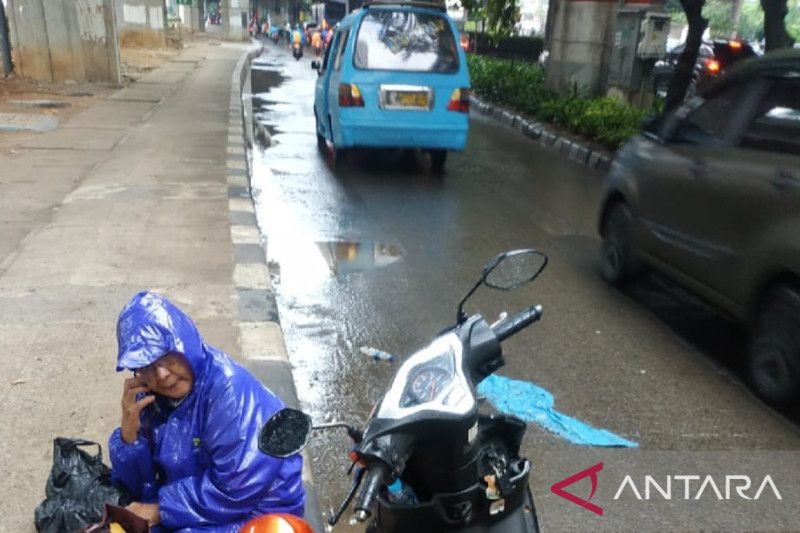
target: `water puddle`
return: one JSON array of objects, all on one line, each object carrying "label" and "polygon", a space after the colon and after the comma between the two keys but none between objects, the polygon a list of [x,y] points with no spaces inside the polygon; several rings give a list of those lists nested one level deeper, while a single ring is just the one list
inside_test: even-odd
[{"label": "water puddle", "polygon": [[387,266],[399,261],[404,253],[402,247],[398,244],[390,244],[365,241],[361,242],[347,241],[331,241],[327,242],[318,242],[317,246],[325,259],[331,272],[335,276],[345,275],[350,273],[364,271]]}]

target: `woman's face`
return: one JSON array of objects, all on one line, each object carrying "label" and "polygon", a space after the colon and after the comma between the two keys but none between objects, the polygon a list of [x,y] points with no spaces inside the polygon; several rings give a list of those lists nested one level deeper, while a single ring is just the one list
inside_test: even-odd
[{"label": "woman's face", "polygon": [[180,399],[184,397],[191,391],[193,384],[193,373],[191,367],[182,354],[176,353],[168,353],[146,367],[136,370],[135,374],[147,387],[150,392],[172,399]]}]

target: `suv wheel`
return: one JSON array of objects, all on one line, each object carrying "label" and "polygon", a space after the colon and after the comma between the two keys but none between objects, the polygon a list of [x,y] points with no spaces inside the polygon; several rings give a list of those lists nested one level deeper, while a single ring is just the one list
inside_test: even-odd
[{"label": "suv wheel", "polygon": [[771,291],[756,320],[750,342],[747,370],[749,379],[756,392],[769,402],[775,404],[787,404],[798,398],[800,391],[800,291],[784,286]]},{"label": "suv wheel", "polygon": [[631,230],[633,218],[629,209],[623,202],[617,202],[610,209],[603,224],[601,254],[601,275],[605,280],[613,285],[621,284],[634,275],[638,269],[638,265],[633,255],[631,240]]}]

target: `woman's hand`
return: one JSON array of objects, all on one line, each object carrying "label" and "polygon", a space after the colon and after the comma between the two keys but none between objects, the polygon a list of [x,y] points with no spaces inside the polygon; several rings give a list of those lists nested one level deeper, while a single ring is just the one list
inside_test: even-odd
[{"label": "woman's hand", "polygon": [[149,504],[134,502],[127,506],[126,509],[132,512],[138,516],[146,520],[152,526],[160,523],[160,519],[159,504]]},{"label": "woman's hand", "polygon": [[121,432],[122,440],[128,444],[132,443],[137,439],[140,426],[140,413],[145,407],[155,401],[155,396],[149,395],[137,401],[136,398],[137,394],[148,391],[148,389],[142,381],[138,377],[133,377],[125,380],[122,399],[122,411]]}]

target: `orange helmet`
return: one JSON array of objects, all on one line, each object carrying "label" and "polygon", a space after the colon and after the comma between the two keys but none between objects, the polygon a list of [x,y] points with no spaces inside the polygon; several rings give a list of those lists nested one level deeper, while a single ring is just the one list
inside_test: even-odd
[{"label": "orange helmet", "polygon": [[313,530],[307,522],[301,518],[290,514],[281,513],[264,515],[252,519],[245,524],[240,531],[240,533],[313,533]]}]

